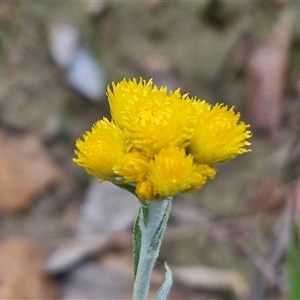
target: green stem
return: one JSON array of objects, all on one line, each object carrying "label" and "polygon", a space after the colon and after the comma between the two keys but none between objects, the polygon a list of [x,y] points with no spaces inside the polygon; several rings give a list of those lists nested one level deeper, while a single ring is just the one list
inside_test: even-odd
[{"label": "green stem", "polygon": [[172,198],[168,198],[162,201],[141,201],[142,205],[137,216],[134,227],[134,276],[133,299],[138,300],[143,300],[147,298],[151,278],[152,270],[158,256],[163,236],[169,216],[172,202]]}]

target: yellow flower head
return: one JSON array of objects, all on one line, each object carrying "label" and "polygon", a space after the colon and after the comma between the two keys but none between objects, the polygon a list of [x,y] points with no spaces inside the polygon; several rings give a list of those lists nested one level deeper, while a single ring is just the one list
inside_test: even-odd
[{"label": "yellow flower head", "polygon": [[207,179],[212,179],[215,177],[217,170],[214,168],[206,164],[200,164],[194,163],[194,167],[192,177],[190,188],[185,191],[189,192],[193,192],[199,189],[206,183]]},{"label": "yellow flower head", "polygon": [[130,81],[124,80],[117,84],[112,84],[113,89],[108,91],[108,97],[114,122],[124,131],[132,146],[133,147],[151,156],[152,155],[159,152],[163,147],[174,146],[184,147],[188,145],[193,133],[194,115],[193,108],[190,102],[186,99],[186,95],[181,95],[179,90],[167,94],[167,87],[163,87],[159,89],[153,85],[151,80],[147,82],[142,80],[138,83],[134,80]]},{"label": "yellow flower head", "polygon": [[250,145],[247,139],[251,138],[251,131],[248,130],[249,126],[244,123],[239,121],[240,114],[234,112],[233,107],[228,110],[228,107],[222,104],[217,104],[212,107],[201,101],[197,102],[192,102],[197,113],[197,119],[194,132],[194,135],[190,142],[189,151],[199,163],[210,164],[227,161],[239,155],[251,151],[246,147]]},{"label": "yellow flower head", "polygon": [[87,172],[103,180],[109,180],[115,175],[113,169],[114,165],[120,162],[123,158],[125,154],[125,138],[123,132],[111,122],[104,118],[104,119],[95,123],[91,130],[86,132],[83,137],[83,140],[78,139],[76,142],[76,148],[75,152],[78,157],[72,160],[79,165],[85,168]]},{"label": "yellow flower head", "polygon": [[115,173],[123,177],[125,182],[130,182],[135,183],[141,181],[145,179],[148,171],[148,167],[150,159],[149,157],[145,156],[142,152],[135,150],[132,151],[127,153],[126,153],[120,163],[115,166],[114,169]]},{"label": "yellow flower head", "polygon": [[186,155],[185,150],[177,147],[163,148],[159,153],[155,155],[153,160],[149,163],[149,171],[147,179],[137,188],[137,193],[140,198],[149,200],[153,199],[153,195],[156,198],[165,198],[176,194],[180,192],[191,191],[198,189],[206,182],[207,178],[213,178],[216,170],[206,165],[194,165],[193,158],[191,155]]},{"label": "yellow flower head", "polygon": [[153,183],[146,179],[146,180],[138,182],[136,189],[136,193],[139,199],[142,200],[151,200],[155,199],[155,196],[153,187]]},{"label": "yellow flower head", "polygon": [[240,114],[222,104],[211,105],[203,100],[193,99],[181,94],[179,89],[174,92],[167,92],[167,87],[158,88],[150,81],[123,80],[116,84],[112,82],[112,88],[108,87],[107,94],[112,116],[111,123],[106,119],[97,122],[90,131],[85,133],[82,140],[77,140],[75,153],[78,155],[74,162],[83,167],[91,174],[103,180],[109,180],[120,186],[130,185],[130,189],[135,188],[135,192],[141,200],[147,200],[160,199],[174,195],[180,192],[193,192],[201,188],[208,179],[213,179],[217,170],[210,165],[215,163],[230,160],[236,156],[250,151],[248,148],[251,135],[248,125],[240,121]]},{"label": "yellow flower head", "polygon": [[190,155],[186,156],[184,149],[172,147],[162,149],[155,157],[153,161],[151,161],[149,168],[149,173],[148,178],[153,184],[154,190],[154,194],[158,196],[163,198],[177,193],[190,188],[191,182],[191,177],[193,170],[193,157]]},{"label": "yellow flower head", "polygon": [[131,117],[131,111],[133,106],[136,102],[140,101],[141,98],[148,97],[152,90],[152,85],[153,85],[151,80],[146,83],[145,81],[141,80],[137,83],[136,79],[130,80],[123,79],[122,81],[116,84],[113,81],[112,85],[112,89],[108,86],[107,90],[107,94],[111,112],[112,117],[115,123],[119,128],[124,128],[125,124],[125,120]]}]

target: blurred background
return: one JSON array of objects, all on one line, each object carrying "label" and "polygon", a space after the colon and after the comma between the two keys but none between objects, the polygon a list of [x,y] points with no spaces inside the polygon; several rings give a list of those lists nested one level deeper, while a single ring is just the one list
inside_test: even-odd
[{"label": "blurred background", "polygon": [[138,208],[138,201],[131,195],[106,182],[101,184],[72,162],[75,141],[98,120],[105,116],[109,118],[109,109],[106,96],[106,84],[125,78],[152,78],[157,86],[167,85],[171,91],[180,87],[181,91],[212,103],[223,102],[241,112],[242,120],[250,124],[253,131],[252,152],[217,166],[219,171],[215,180],[209,182],[197,193],[176,196],[151,287],[151,294],[155,293],[164,276],[163,262],[167,261],[173,271],[174,283],[169,299],[285,299],[295,295],[300,277],[297,263],[299,249],[300,153],[300,4],[296,1],[140,1],[4,1],[0,2],[0,273],[0,299],[130,299],[132,286],[132,224]]}]

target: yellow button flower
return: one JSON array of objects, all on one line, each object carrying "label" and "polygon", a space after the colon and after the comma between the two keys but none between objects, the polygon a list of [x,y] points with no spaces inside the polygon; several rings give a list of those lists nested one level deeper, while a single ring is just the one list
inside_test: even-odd
[{"label": "yellow button flower", "polygon": [[156,198],[154,192],[153,185],[154,184],[147,179],[143,181],[140,181],[137,185],[136,190],[136,194],[140,200],[153,200]]},{"label": "yellow button flower", "polygon": [[[149,169],[148,180],[153,186],[153,194],[159,198],[163,198],[174,195],[180,192],[193,191],[200,188],[206,181],[208,177],[212,178],[215,174],[215,170],[208,166],[204,166],[194,165],[192,155],[186,155],[185,150],[177,147],[168,147],[170,148],[165,148],[160,151],[149,164]],[[150,191],[149,186],[148,189]]]},{"label": "yellow button flower", "polygon": [[[138,102],[141,98],[148,97],[152,94],[153,88],[153,84],[151,80],[146,82],[141,79],[138,83],[136,79],[130,80],[124,79],[118,83],[112,83],[112,89],[108,86],[107,90],[107,94],[111,112],[112,117],[116,125],[121,128],[124,128],[124,121],[131,117],[131,111],[134,104]],[[157,90],[157,88],[154,89]]]},{"label": "yellow button flower", "polygon": [[213,179],[217,171],[211,164],[229,160],[239,155],[249,151],[251,132],[248,125],[240,121],[240,114],[234,112],[234,108],[229,108],[223,104],[211,105],[205,101],[190,97],[181,94],[179,89],[174,92],[167,92],[167,87],[159,88],[152,84],[152,80],[147,81],[140,79],[140,81],[124,79],[108,88],[107,93],[112,116],[111,123],[106,119],[97,122],[90,131],[85,133],[82,140],[77,140],[75,153],[78,155],[74,162],[83,167],[91,174],[103,180],[109,180],[121,187],[133,189],[140,200],[151,200],[169,197],[181,192],[193,192],[201,188],[208,179]]},{"label": "yellow button flower", "polygon": [[117,84],[112,84],[113,89],[108,91],[108,96],[112,115],[114,120],[124,131],[126,135],[133,147],[142,151],[149,155],[157,154],[163,147],[173,146],[186,147],[193,135],[193,125],[195,121],[193,108],[190,102],[186,99],[186,95],[181,95],[179,90],[167,94],[167,87],[163,87],[159,89],[153,85],[151,80],[147,82],[142,80],[138,83],[134,80],[130,81],[124,80]]},{"label": "yellow button flower", "polygon": [[192,102],[197,113],[197,119],[193,137],[190,142],[189,151],[199,163],[210,164],[227,161],[239,155],[250,151],[251,150],[246,148],[251,144],[247,141],[251,136],[249,125],[239,121],[240,117],[240,114],[234,112],[233,107],[229,109],[223,104],[219,104],[219,103],[212,107],[204,102],[202,101],[196,102]]},{"label": "yellow button flower", "polygon": [[76,148],[75,152],[78,157],[72,160],[80,166],[84,167],[88,173],[97,177],[103,180],[111,180],[115,175],[113,169],[114,166],[122,160],[125,154],[125,138],[123,132],[111,122],[110,123],[105,117],[104,119],[95,123],[91,130],[86,132],[83,136],[83,140],[78,139],[76,142]]},{"label": "yellow button flower", "polygon": [[190,188],[186,190],[186,192],[190,192],[192,193],[199,189],[206,183],[207,179],[212,179],[215,177],[217,170],[214,168],[206,164],[200,164],[194,163],[194,167],[192,175],[191,184]]},{"label": "yellow button flower", "polygon": [[123,177],[125,182],[129,182],[134,183],[141,181],[145,179],[148,171],[148,167],[150,159],[150,158],[146,156],[141,152],[137,150],[133,150],[133,151],[126,153],[120,163],[115,166],[114,169],[115,173]]}]

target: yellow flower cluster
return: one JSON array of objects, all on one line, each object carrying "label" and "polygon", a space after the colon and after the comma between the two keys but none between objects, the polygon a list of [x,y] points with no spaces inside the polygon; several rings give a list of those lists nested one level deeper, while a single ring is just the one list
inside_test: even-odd
[{"label": "yellow flower cluster", "polygon": [[252,135],[248,125],[240,121],[240,114],[222,104],[211,105],[205,101],[194,98],[181,94],[179,89],[173,92],[167,93],[167,87],[158,88],[151,81],[124,80],[108,88],[107,94],[111,110],[112,120],[103,119],[95,123],[91,130],[85,133],[82,140],[77,139],[75,152],[78,157],[73,161],[85,168],[87,172],[97,177],[101,180],[109,180],[116,184],[127,183],[135,187],[136,195],[142,200],[162,199],[180,192],[192,192],[201,188],[207,179],[213,179],[217,171],[210,164],[230,160],[238,155],[251,151],[246,147],[250,145],[248,140]]}]

